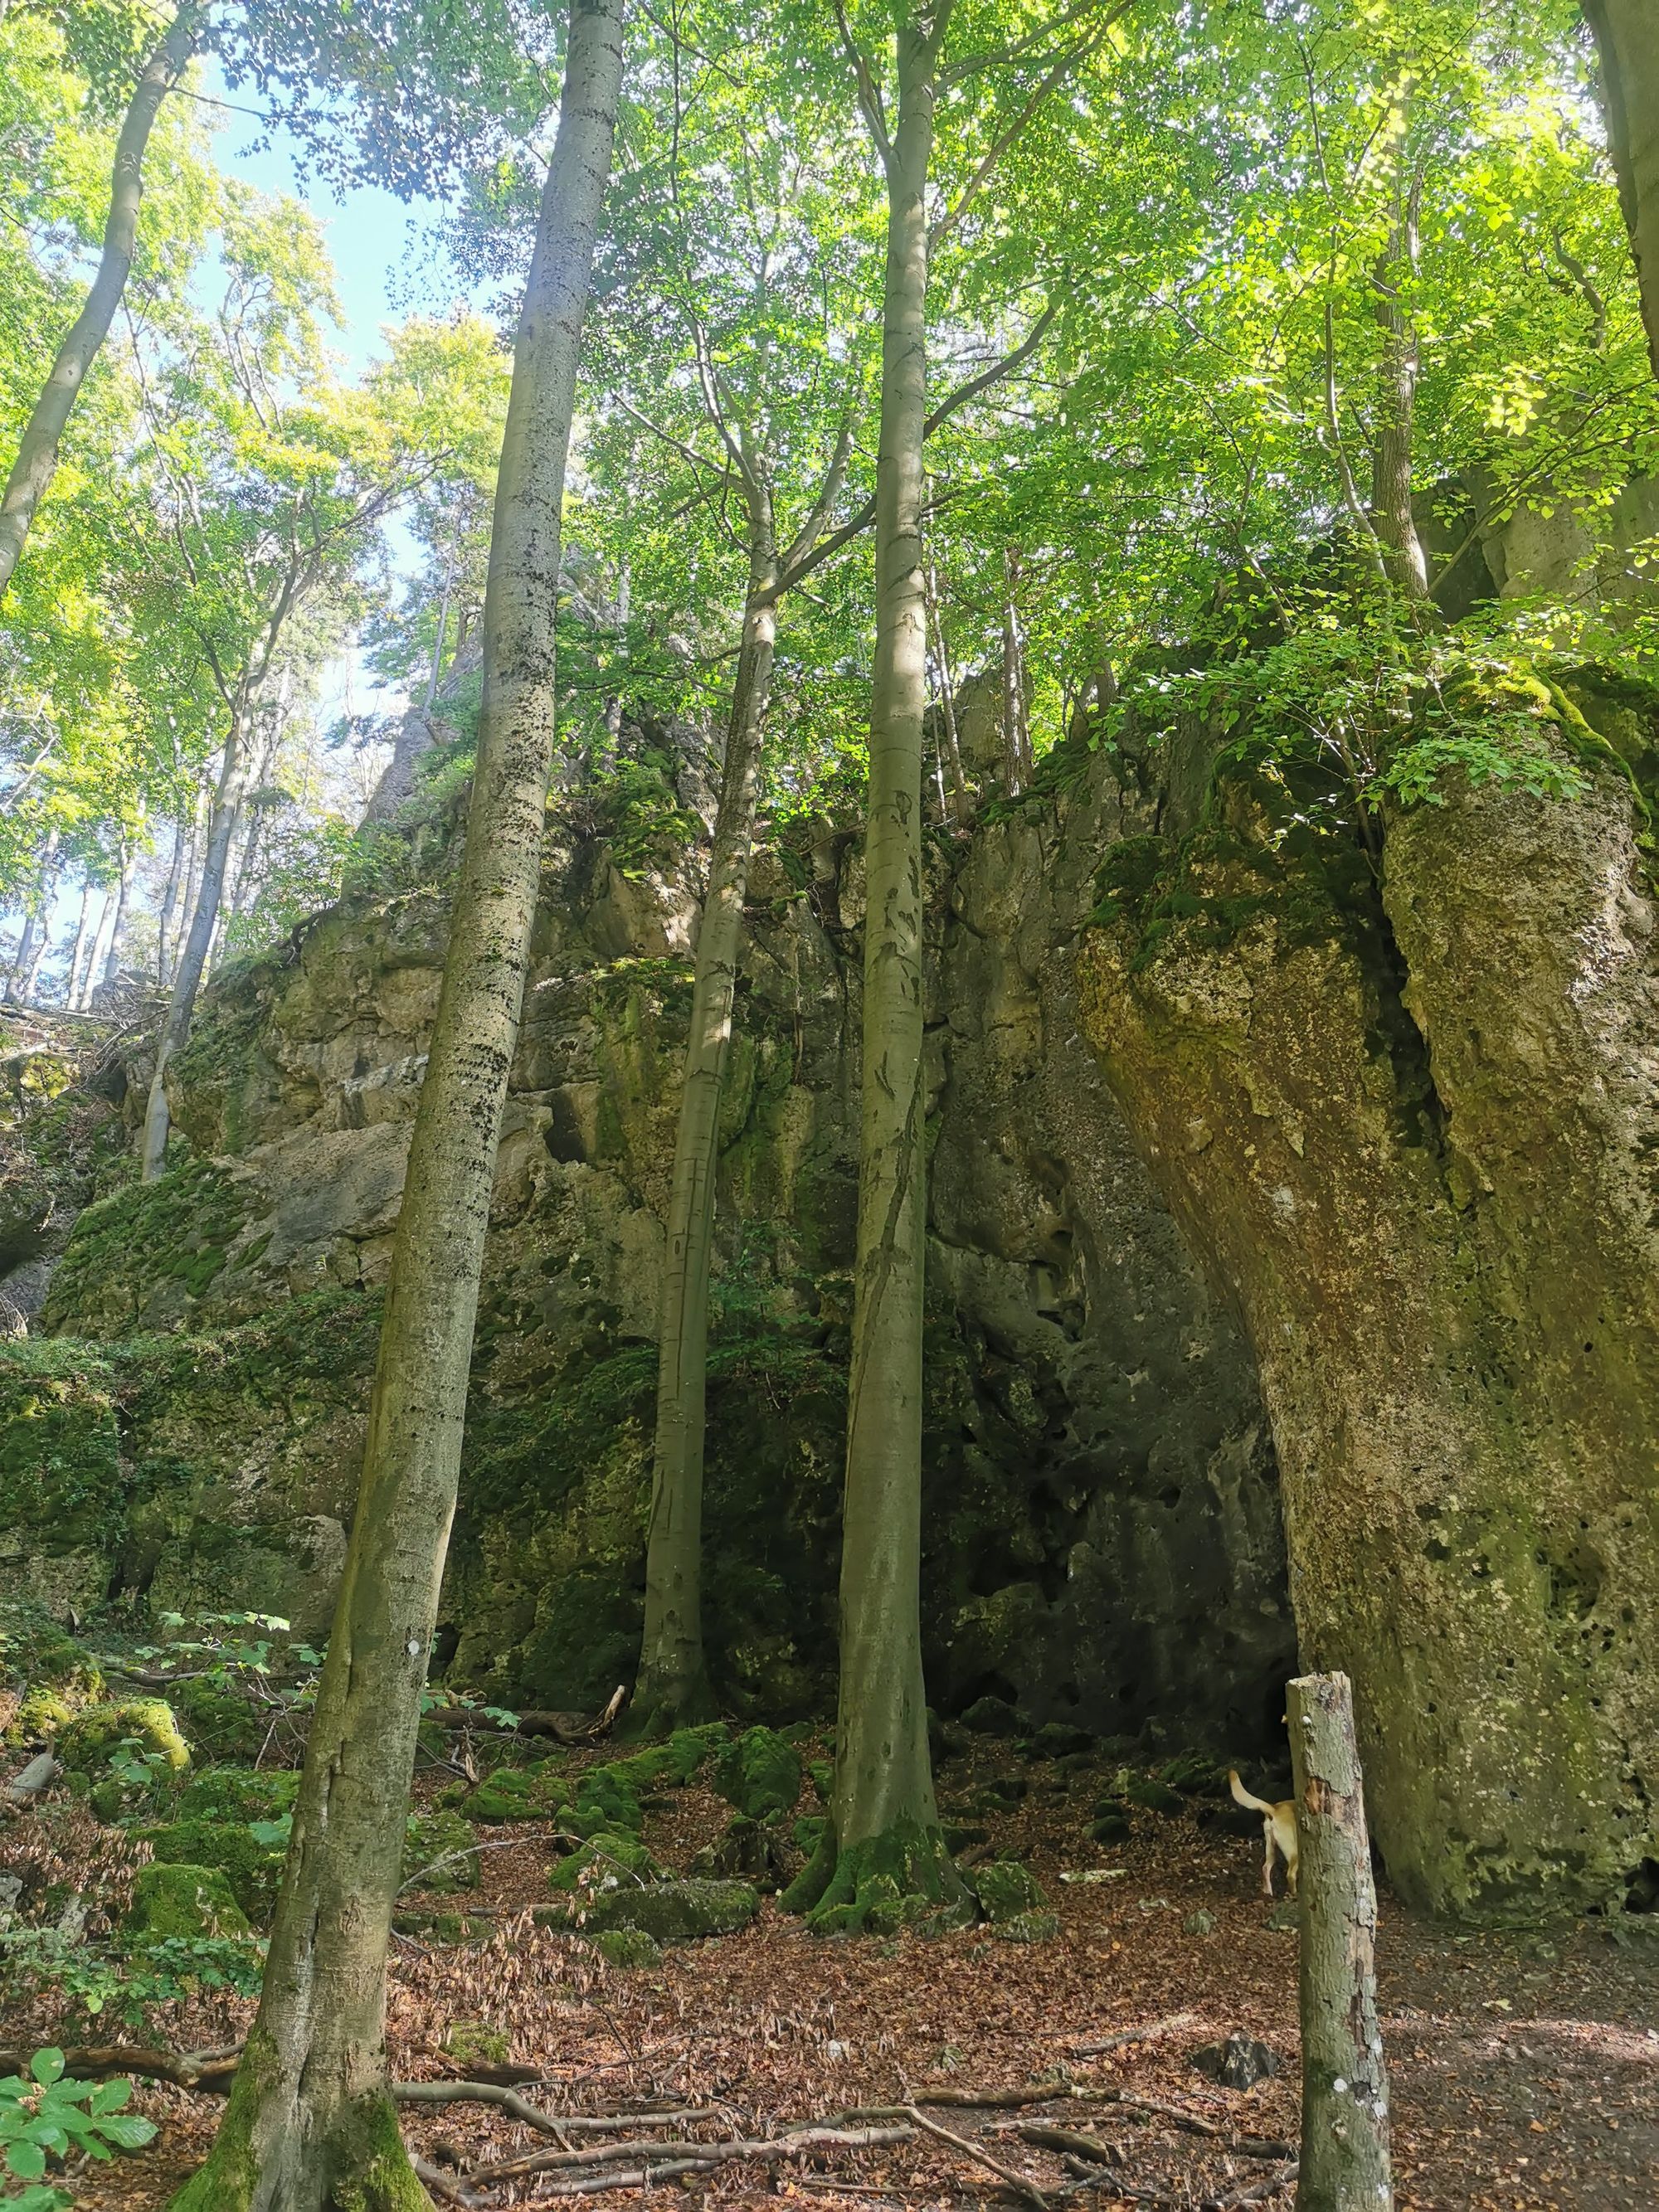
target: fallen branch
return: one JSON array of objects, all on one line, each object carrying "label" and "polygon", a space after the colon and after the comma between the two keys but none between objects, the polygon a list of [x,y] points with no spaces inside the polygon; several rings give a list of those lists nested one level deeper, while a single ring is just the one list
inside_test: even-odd
[{"label": "fallen branch", "polygon": [[1014,2109],[1044,2101],[1073,2099],[1098,2093],[1077,2090],[1066,2081],[1049,2081],[1046,2083],[1030,2083],[1019,2087],[990,2090],[950,2087],[924,2087],[915,2092],[915,2102],[930,2106],[974,2109]]},{"label": "fallen branch", "polygon": [[1086,2133],[1039,2122],[1018,2123],[1016,2131],[1021,2139],[1040,2148],[1066,2153],[1098,2164],[1118,2165],[1123,2161],[1121,2147]]},{"label": "fallen branch", "polygon": [[398,2103],[441,2106],[460,2102],[479,2102],[496,2106],[514,2120],[556,2137],[621,2132],[631,2128],[653,2128],[708,2121],[726,2117],[721,2107],[697,2107],[608,2115],[552,2115],[529,2103],[512,2087],[483,2080],[438,2080],[394,2083],[392,2094]]},{"label": "fallen branch", "polygon": [[422,1716],[422,1723],[433,1723],[444,1729],[471,1729],[476,1733],[527,1736],[550,1736],[563,1745],[574,1746],[599,1738],[608,1733],[625,1700],[625,1686],[618,1686],[603,1711],[590,1717],[566,1711],[531,1710],[517,1713],[515,1728],[492,1722],[478,1709],[465,1705],[434,1707]]},{"label": "fallen branch", "polygon": [[1103,2056],[1121,2049],[1158,2040],[1200,2025],[1200,2015],[1184,2011],[1137,2027],[1073,2046],[1073,2057],[1090,2057]]},{"label": "fallen branch", "polygon": [[1102,2092],[1102,2101],[1111,2102],[1123,2108],[1164,2118],[1188,2131],[1206,2137],[1220,2137],[1227,2132],[1224,2126],[1162,2100],[1141,2096],[1128,2090]]},{"label": "fallen branch", "polygon": [[[74,2079],[94,2080],[118,2075],[161,2080],[184,2089],[223,2093],[240,2061],[240,2048],[181,2054],[148,2045],[71,2046],[64,2051],[65,2075]],[[27,2074],[30,2054],[27,2051],[0,2051],[0,2075]]]},{"label": "fallen branch", "polygon": [[43,1792],[60,1770],[51,1751],[43,1751],[30,1759],[21,1771],[0,1789],[0,1817],[15,1818],[29,1810],[35,1797]]},{"label": "fallen branch", "polygon": [[913,2124],[992,2172],[1024,2200],[1037,2208],[1039,2212],[1048,2212],[1049,2198],[1047,2192],[968,2139],[959,2136],[928,2118],[915,2106],[905,2108]]},{"label": "fallen branch", "polygon": [[410,2161],[416,2176],[430,2193],[446,2203],[465,2208],[484,2207],[489,2201],[475,2193],[457,2179],[419,2155],[413,2155]]},{"label": "fallen branch", "polygon": [[[807,2126],[775,2138],[669,2145],[634,2140],[587,2149],[533,2152],[472,2170],[465,2177],[469,2185],[494,2184],[543,2173],[559,2173],[586,2166],[591,2170],[584,2182],[588,2189],[647,2185],[658,2179],[733,2161],[772,2163],[813,2150],[875,2148],[911,2139],[912,2129],[906,2127],[854,2130]],[[619,2174],[609,2170],[628,2160],[635,2160],[639,2172]],[[556,2190],[554,2193],[580,2193],[579,2189]]]}]

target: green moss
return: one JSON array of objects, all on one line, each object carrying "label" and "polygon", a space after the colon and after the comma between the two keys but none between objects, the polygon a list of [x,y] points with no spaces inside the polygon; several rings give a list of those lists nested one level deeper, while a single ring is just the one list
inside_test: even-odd
[{"label": "green moss", "polygon": [[573,1899],[573,1916],[587,1933],[596,1934],[616,1929],[641,1929],[659,1942],[695,1940],[732,1933],[748,1924],[758,1911],[759,1896],[754,1887],[741,1881],[693,1878],[646,1886],[622,1885],[581,1902]]},{"label": "green moss", "polygon": [[592,1768],[580,1779],[571,1817],[571,1826],[585,1836],[606,1832],[637,1834],[643,1821],[639,1791],[635,1781],[617,1765]]},{"label": "green moss", "polygon": [[258,1755],[270,1728],[268,1717],[246,1698],[205,1679],[178,1683],[171,1692],[171,1699],[183,1729],[194,1747],[215,1760],[231,1762]]},{"label": "green moss", "polygon": [[1026,1867],[1018,1861],[1006,1859],[993,1862],[975,1870],[971,1881],[985,1917],[994,1923],[1041,1911],[1047,1903],[1040,1886]]},{"label": "green moss", "polygon": [[759,1820],[792,1811],[800,1791],[803,1764],[794,1746],[770,1729],[758,1725],[746,1731],[722,1752],[714,1767],[714,1784],[717,1793],[746,1817]]},{"label": "green moss", "polygon": [[633,1879],[647,1883],[664,1879],[665,1870],[640,1841],[631,1836],[602,1832],[587,1838],[581,1847],[557,1863],[550,1878],[550,1887],[557,1893],[594,1893]]},{"label": "green moss", "polygon": [[997,1940],[1018,1942],[1034,1942],[1051,1940],[1060,1935],[1060,1926],[1058,1916],[1052,1912],[1031,1911],[1015,1914],[992,1924],[989,1932]]},{"label": "green moss", "polygon": [[1154,1778],[1141,1778],[1131,1781],[1123,1793],[1130,1803],[1167,1815],[1179,1814],[1186,1810],[1186,1801],[1180,1792],[1165,1783]]},{"label": "green moss", "polygon": [[408,1822],[400,1877],[402,1885],[428,1893],[454,1893],[477,1888],[482,1870],[475,1833],[467,1820],[452,1810],[428,1814],[411,1815]]},{"label": "green moss", "polygon": [[445,2033],[444,2048],[465,2072],[478,2064],[501,2066],[510,2061],[511,2042],[507,2033],[483,2023],[453,2022]]},{"label": "green moss", "polygon": [[803,1876],[783,1896],[786,1910],[805,1911],[806,1927],[814,1934],[828,1936],[856,1934],[891,1935],[907,1924],[969,1924],[976,1910],[945,1850],[940,1832],[906,1819],[882,1834],[851,1846],[838,1846],[831,1828]]},{"label": "green moss", "polygon": [[460,1809],[468,1820],[489,1824],[561,1817],[571,1805],[571,1783],[556,1761],[546,1760],[522,1767],[501,1767],[488,1776],[461,1801]]},{"label": "green moss", "polygon": [[132,1901],[125,1923],[128,1935],[137,1941],[246,1936],[251,1929],[222,1867],[169,1861],[141,1867],[134,1879]]},{"label": "green moss", "polygon": [[140,1840],[148,1844],[155,1863],[216,1868],[224,1872],[238,1904],[252,1920],[263,1924],[274,1905],[283,1869],[284,1853],[261,1841],[250,1826],[197,1816],[165,1823],[140,1832]]},{"label": "green moss", "polygon": [[399,2130],[395,2107],[388,2095],[369,2095],[352,2107],[336,2151],[337,2175],[331,2188],[335,2212],[431,2212],[431,2200],[415,2173]]},{"label": "green moss", "polygon": [[41,1346],[27,1340],[0,1346],[0,1527],[21,1528],[41,1551],[52,1554],[108,1548],[122,1525],[125,1492],[111,1370],[105,1360],[81,1347]]},{"label": "green moss", "polygon": [[89,1705],[76,1716],[58,1737],[58,1754],[63,1764],[92,1774],[100,1771],[124,1741],[135,1740],[140,1753],[158,1753],[174,1773],[183,1773],[190,1767],[190,1752],[168,1704],[158,1698],[131,1698]]},{"label": "green moss", "polygon": [[652,1969],[662,1964],[662,1949],[654,1937],[641,1929],[611,1929],[600,1931],[592,1938],[594,1950],[611,1966],[623,1969]]},{"label": "green moss", "polygon": [[226,1249],[246,1224],[247,1198],[231,1178],[210,1161],[187,1160],[152,1182],[135,1184],[87,1207],[80,1214],[52,1282],[44,1316],[48,1328],[58,1329],[81,1320],[121,1328],[136,1321],[159,1285],[176,1282],[187,1297],[200,1297],[225,1266]]}]

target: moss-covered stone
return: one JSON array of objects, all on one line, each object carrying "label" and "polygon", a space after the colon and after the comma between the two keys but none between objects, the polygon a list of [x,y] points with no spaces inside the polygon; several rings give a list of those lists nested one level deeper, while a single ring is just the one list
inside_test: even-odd
[{"label": "moss-covered stone", "polygon": [[1029,1911],[1013,1914],[1004,1919],[993,1922],[988,1931],[995,1939],[1017,1942],[1035,1942],[1050,1940],[1060,1934],[1060,1923],[1057,1915],[1048,1911]]},{"label": "moss-covered stone", "polygon": [[1014,1859],[993,1861],[975,1870],[971,1881],[984,1917],[994,1923],[1014,1919],[1018,1916],[1042,1911],[1047,1902],[1040,1886],[1024,1864]]},{"label": "moss-covered stone", "polygon": [[661,1964],[663,1954],[658,1941],[643,1929],[618,1928],[601,1930],[593,1936],[593,1948],[609,1965],[621,1969],[640,1970],[654,1968]]},{"label": "moss-covered stone", "polygon": [[1186,1810],[1186,1800],[1179,1790],[1156,1778],[1143,1777],[1132,1779],[1123,1793],[1130,1803],[1167,1816],[1179,1814]]},{"label": "moss-covered stone", "polygon": [[468,1820],[452,1810],[411,1815],[408,1823],[400,1875],[402,1886],[429,1893],[453,1893],[474,1889],[479,1883],[481,1869],[477,1838]]},{"label": "moss-covered stone", "polygon": [[715,1764],[713,1778],[716,1791],[745,1817],[757,1820],[792,1811],[799,1796],[802,1780],[802,1762],[796,1747],[771,1729],[758,1725],[749,1729],[724,1748]]},{"label": "moss-covered stone", "polygon": [[235,1897],[223,1868],[167,1861],[143,1866],[134,1877],[132,1899],[125,1924],[129,1937],[137,1942],[248,1935],[249,1923]]},{"label": "moss-covered stone", "polygon": [[623,1885],[598,1894],[580,1910],[580,1923],[586,1932],[595,1935],[620,1928],[646,1932],[659,1942],[687,1941],[731,1934],[750,1923],[759,1909],[759,1893],[744,1881],[691,1879],[641,1886]]},{"label": "moss-covered stone", "polygon": [[156,1753],[173,1773],[183,1774],[191,1765],[190,1752],[169,1705],[160,1698],[141,1698],[92,1704],[77,1714],[58,1735],[57,1747],[61,1764],[96,1776],[124,1742],[131,1740],[140,1755]]},{"label": "moss-covered stone", "polygon": [[568,1824],[580,1834],[592,1835],[602,1832],[639,1833],[643,1816],[638,1784],[620,1765],[604,1765],[592,1769],[580,1778]]},{"label": "moss-covered stone", "polygon": [[284,1865],[284,1853],[261,1841],[250,1826],[195,1816],[140,1830],[140,1839],[149,1845],[155,1863],[216,1868],[224,1874],[239,1905],[252,1922],[263,1925],[273,1909]]},{"label": "moss-covered stone", "polygon": [[511,2057],[510,2038],[502,2031],[481,2022],[452,2022],[444,2036],[444,2049],[465,2073],[480,2064],[500,2066],[506,2064]]},{"label": "moss-covered stone", "polygon": [[594,1894],[617,1886],[663,1880],[665,1871],[635,1837],[602,1832],[591,1837],[554,1866],[549,1882],[555,1893]]},{"label": "moss-covered stone", "polygon": [[234,1823],[275,1820],[294,1809],[302,1778],[298,1770],[223,1765],[207,1766],[191,1774],[179,1794],[175,1808],[178,1817]]},{"label": "moss-covered stone", "polygon": [[44,1314],[48,1328],[74,1328],[88,1335],[118,1334],[135,1327],[167,1327],[181,1318],[190,1302],[203,1296],[226,1263],[227,1249],[246,1219],[247,1196],[216,1162],[188,1158],[151,1183],[135,1183],[83,1209],[55,1273]]},{"label": "moss-covered stone", "polygon": [[563,1816],[572,1802],[571,1783],[558,1760],[546,1760],[522,1767],[505,1766],[495,1770],[461,1799],[460,1809],[467,1820],[491,1825]]},{"label": "moss-covered stone", "polygon": [[205,1679],[179,1682],[170,1690],[170,1698],[181,1728],[194,1750],[211,1760],[234,1763],[257,1757],[270,1730],[270,1713],[255,1706],[250,1698]]}]

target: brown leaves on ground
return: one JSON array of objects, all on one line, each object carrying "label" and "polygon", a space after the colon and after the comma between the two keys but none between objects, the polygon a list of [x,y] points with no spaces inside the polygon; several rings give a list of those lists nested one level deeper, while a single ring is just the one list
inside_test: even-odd
[{"label": "brown leaves on ground", "polygon": [[[1138,1814],[1130,1845],[1105,1850],[1086,1841],[1088,1809],[1103,1777],[1036,1767],[1028,1800],[990,1827],[1038,1874],[1063,1924],[1059,1940],[1033,1946],[1000,1942],[983,1929],[931,1940],[819,1942],[770,1902],[743,1935],[670,1951],[659,1970],[617,1972],[571,1938],[533,1927],[526,1911],[545,1898],[550,1847],[544,1828],[487,1831],[481,1892],[445,1905],[499,1915],[488,1940],[457,1948],[395,1943],[388,2027],[393,2071],[403,2079],[465,2075],[451,2051],[459,2033],[494,2039],[538,2079],[524,2094],[545,2112],[594,2114],[707,2106],[719,2116],[653,2133],[750,2139],[862,2107],[911,2105],[1014,2174],[1092,2203],[1291,2205],[1294,2185],[1272,2145],[1295,2138],[1297,2113],[1295,1933],[1275,1931],[1257,1892],[1260,1843],[1212,1825],[1207,1804],[1172,1818]],[[1549,1936],[1453,1939],[1385,1900],[1380,1951],[1401,2212],[1659,2212],[1659,1944],[1617,1948],[1594,1922]],[[698,2203],[925,2208],[988,2203],[1010,2195],[988,2166],[927,2131],[882,2149],[810,2154],[766,2169],[738,2164],[674,2184]],[[151,2088],[137,2101],[164,2124],[155,2148],[80,2183],[81,2212],[157,2212],[204,2149],[220,2108],[212,2100]],[[441,2171],[454,2174],[550,2142],[489,2106],[404,2110],[407,2139]],[[1245,2093],[1218,2088],[1192,2069],[1191,2051],[1235,2032],[1259,2038],[1280,2056],[1280,2074]],[[726,1808],[690,1790],[647,1822],[647,1841],[673,1865],[716,1831]],[[1036,2079],[1079,2093],[1013,2107],[927,2106],[930,2092],[1013,2089]],[[228,2007],[153,2022],[179,2046],[223,2040]],[[1032,2140],[1032,2124],[1097,2138],[1114,2161],[1068,2166],[1066,2151]],[[1193,2021],[1157,2039],[1086,2057],[1081,2046],[1179,2013]],[[554,2178],[541,2176],[489,2191],[491,2206],[550,2202]],[[580,2197],[598,2212],[641,2203],[636,2186]],[[1112,1866],[1123,1874],[1100,1884],[1063,1884],[1060,1872]],[[979,1768],[1018,1765],[1012,1751],[988,1745],[973,1754]],[[1199,1911],[1213,1917],[1208,1934],[1182,1929]]]}]

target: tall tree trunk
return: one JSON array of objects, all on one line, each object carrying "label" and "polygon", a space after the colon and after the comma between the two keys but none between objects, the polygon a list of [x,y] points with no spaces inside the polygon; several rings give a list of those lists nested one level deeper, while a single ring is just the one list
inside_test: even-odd
[{"label": "tall tree trunk", "polygon": [[957,821],[965,824],[972,811],[961,754],[951,670],[945,635],[936,570],[930,561],[923,569],[927,614],[932,624],[935,666],[938,673],[940,720],[943,732],[945,757],[948,763]]},{"label": "tall tree trunk", "polygon": [[112,917],[114,896],[113,887],[106,887],[99,908],[98,917],[88,948],[87,963],[77,995],[73,1003],[77,1011],[85,1011],[89,1006],[94,978],[97,975],[104,942],[106,925]]},{"label": "tall tree trunk", "polygon": [[5,998],[9,1004],[27,1001],[40,961],[46,931],[43,917],[50,908],[56,872],[54,865],[58,840],[57,830],[50,832],[41,858],[41,871],[39,882],[24,903],[22,923],[17,949],[6,985]]},{"label": "tall tree trunk", "polygon": [[120,945],[134,871],[134,858],[130,840],[123,835],[118,854],[120,871],[118,878],[113,921],[100,981],[106,988],[113,987],[118,979]]},{"label": "tall tree trunk", "polygon": [[175,971],[178,958],[181,956],[195,908],[199,882],[203,846],[204,817],[205,793],[198,787],[194,798],[187,844],[184,891],[178,910],[178,936],[172,957]]},{"label": "tall tree trunk", "polygon": [[1643,317],[1655,374],[1659,376],[1659,50],[1650,0],[1582,0],[1597,45],[1609,141],[1623,210],[1637,264]]},{"label": "tall tree trunk", "polygon": [[926,191],[933,133],[937,58],[950,9],[941,3],[927,31],[905,17],[896,30],[899,94],[896,125],[884,155],[889,202],[876,526],[877,636],[871,713],[862,1051],[861,1152],[842,1565],[837,1745],[832,1818],[824,1844],[789,1897],[793,1905],[813,1905],[812,1924],[826,1931],[865,1926],[878,1897],[958,1895],[961,1888],[939,1835],[927,1740],[920,1638],[922,1297],[926,1229],[923,1074],[921,778],[927,689],[926,602],[921,539],[927,346],[927,234]]},{"label": "tall tree trunk", "polygon": [[1425,602],[1429,597],[1427,565],[1412,507],[1416,387],[1419,372],[1419,349],[1413,309],[1407,293],[1419,262],[1420,178],[1411,163],[1408,147],[1410,88],[1401,94],[1396,125],[1400,139],[1395,159],[1393,218],[1389,240],[1373,272],[1374,312],[1382,340],[1378,376],[1376,424],[1373,457],[1372,511],[1386,570],[1395,587],[1412,603]]},{"label": "tall tree trunk", "polygon": [[762,732],[769,694],[776,625],[777,563],[769,501],[759,489],[751,494],[749,586],[711,856],[708,889],[699,931],[691,1018],[677,1135],[662,1292],[653,1498],[647,1547],[646,1607],[641,1664],[630,1723],[635,1733],[663,1732],[711,1716],[714,1705],[702,1641],[701,1567],[709,1269],[720,1115],[759,781]]},{"label": "tall tree trunk", "polygon": [[143,1127],[141,1179],[149,1182],[163,1173],[170,1119],[165,1080],[169,1063],[187,1041],[197,998],[216,931],[232,838],[246,789],[249,763],[249,703],[245,688],[236,695],[204,845],[200,883],[180,955],[158,1045]]},{"label": "tall tree trunk", "polygon": [[158,920],[157,983],[159,988],[167,988],[169,970],[169,936],[182,873],[185,840],[183,820],[175,821],[172,856]]},{"label": "tall tree trunk", "polygon": [[1022,791],[1029,779],[1030,766],[1029,720],[1026,708],[1023,644],[1019,628],[1016,595],[1020,575],[1020,559],[1017,550],[1011,548],[1005,552],[1005,592],[1002,623],[1004,712],[1004,732],[1008,767],[1008,787],[1012,795]]},{"label": "tall tree trunk", "polygon": [[187,0],[142,72],[118,136],[112,169],[112,194],[99,268],[84,305],[58,354],[25,428],[0,507],[0,597],[4,594],[39,505],[55,472],[59,442],[86,374],[107,335],[131,271],[143,186],[143,158],[161,102],[190,64],[203,22],[202,9]]},{"label": "tall tree trunk", "polygon": [[403,2151],[387,2084],[384,2046],[385,1959],[400,1863],[419,1713],[457,1486],[470,1358],[500,1124],[515,1044],[543,854],[546,795],[556,727],[555,613],[562,494],[580,337],[621,86],[623,0],[574,0],[563,98],[518,337],[498,485],[485,615],[484,690],[467,837],[391,1268],[360,1494],[315,1713],[258,2014],[210,2162],[175,2201],[175,2212],[401,2212],[427,2203]]},{"label": "tall tree trunk", "polygon": [[85,943],[92,896],[92,884],[89,877],[83,878],[83,889],[76,933],[72,942],[64,981],[64,1006],[71,1010],[76,1006],[81,957]]}]

